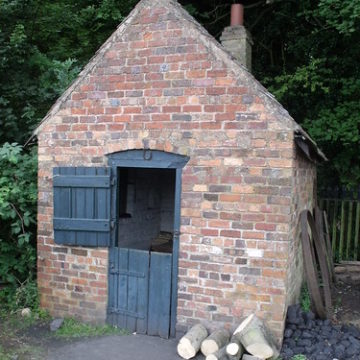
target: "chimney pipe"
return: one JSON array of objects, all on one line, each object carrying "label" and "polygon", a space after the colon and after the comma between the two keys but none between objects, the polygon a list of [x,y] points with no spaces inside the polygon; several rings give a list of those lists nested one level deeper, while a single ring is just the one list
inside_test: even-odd
[{"label": "chimney pipe", "polygon": [[231,26],[236,26],[243,25],[244,21],[244,8],[242,4],[233,4],[231,7]]},{"label": "chimney pipe", "polygon": [[243,24],[244,22],[244,6],[239,3],[231,5],[231,25],[225,28],[220,38],[223,46],[243,65],[251,72],[252,43],[253,44],[251,36],[249,32],[245,28]]}]

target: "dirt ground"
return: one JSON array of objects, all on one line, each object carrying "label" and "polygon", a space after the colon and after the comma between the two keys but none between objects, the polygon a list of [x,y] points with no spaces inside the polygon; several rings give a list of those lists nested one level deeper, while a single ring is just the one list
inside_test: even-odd
[{"label": "dirt ground", "polygon": [[10,321],[5,320],[0,322],[0,360],[42,360],[47,359],[48,352],[56,352],[57,349],[71,342],[73,343],[80,342],[85,339],[80,338],[72,339],[63,339],[55,337],[53,333],[50,330],[50,320],[39,320],[32,324],[27,325],[21,317],[12,316]]},{"label": "dirt ground", "polygon": [[339,281],[335,285],[332,293],[333,297],[334,314],[332,320],[337,323],[344,324],[350,324],[356,326],[360,328],[360,284],[357,282],[353,283],[350,281],[345,282]]}]

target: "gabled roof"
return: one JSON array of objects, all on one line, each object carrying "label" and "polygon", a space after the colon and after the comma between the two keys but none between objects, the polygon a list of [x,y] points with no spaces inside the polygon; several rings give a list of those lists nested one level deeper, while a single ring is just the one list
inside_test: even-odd
[{"label": "gabled roof", "polygon": [[144,7],[149,6],[153,8],[157,6],[171,8],[171,12],[174,17],[188,22],[187,31],[203,43],[203,45],[219,59],[225,63],[227,67],[240,77],[245,86],[252,88],[263,101],[266,107],[268,112],[273,113],[279,121],[283,124],[285,128],[292,129],[296,133],[302,136],[320,159],[326,160],[325,156],[306,132],[296,122],[275,98],[275,97],[264,88],[245,67],[238,62],[218,41],[213,37],[175,0],[141,0],[128,16],[117,28],[113,33],[100,48],[80,73],[77,78],[63,94],[58,99],[35,130],[33,136],[40,133],[44,125],[50,119],[57,114],[63,104],[77,87],[92,71],[101,60],[109,49],[124,36],[128,27],[136,18]]}]

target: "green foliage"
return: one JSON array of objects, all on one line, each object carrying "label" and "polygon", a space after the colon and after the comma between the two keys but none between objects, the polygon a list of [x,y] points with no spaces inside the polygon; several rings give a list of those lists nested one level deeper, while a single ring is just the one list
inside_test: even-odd
[{"label": "green foliage", "polygon": [[0,359],[3,360],[12,360],[13,358],[12,354],[9,354],[0,344]]},{"label": "green foliage", "polygon": [[39,301],[37,285],[36,281],[29,278],[27,278],[25,282],[20,285],[16,290],[14,300],[11,304],[12,307],[16,309],[22,309],[28,307],[32,309],[37,312],[39,308]]},{"label": "green foliage", "polygon": [[35,251],[36,203],[37,196],[36,175],[37,168],[36,164],[35,147],[27,154],[21,145],[5,143],[0,149],[0,264],[0,281],[10,284],[0,292],[0,303],[12,303],[12,306],[36,306],[36,291],[34,282],[36,255]]},{"label": "green foliage", "polygon": [[301,307],[303,311],[308,312],[311,310],[311,304],[310,295],[308,289],[306,285],[303,285],[302,290],[301,288],[300,301]]},{"label": "green foliage", "polygon": [[328,26],[336,29],[339,33],[346,34],[354,33],[358,29],[360,22],[360,1],[348,0],[347,1],[341,0],[320,0],[319,2],[318,13]]},{"label": "green foliage", "polygon": [[97,326],[83,323],[73,318],[66,318],[62,326],[57,330],[55,335],[58,337],[65,338],[90,337],[117,334],[126,335],[129,333],[124,330],[108,325]]},{"label": "green foliage", "polygon": [[307,360],[307,357],[305,355],[301,354],[296,354],[298,355],[294,355],[291,359],[292,360]]}]

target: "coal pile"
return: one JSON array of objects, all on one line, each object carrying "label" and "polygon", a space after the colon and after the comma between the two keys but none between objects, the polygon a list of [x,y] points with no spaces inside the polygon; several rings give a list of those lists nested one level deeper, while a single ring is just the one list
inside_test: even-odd
[{"label": "coal pile", "polygon": [[343,325],[333,325],[330,320],[324,320],[316,319],[312,312],[304,312],[299,305],[294,305],[289,307],[287,315],[286,329],[284,333],[284,338],[283,347],[281,351],[281,358],[285,360],[291,359],[294,355],[301,354],[305,355],[308,360],[330,360],[334,359],[343,360],[360,360],[360,329],[353,326]]}]

